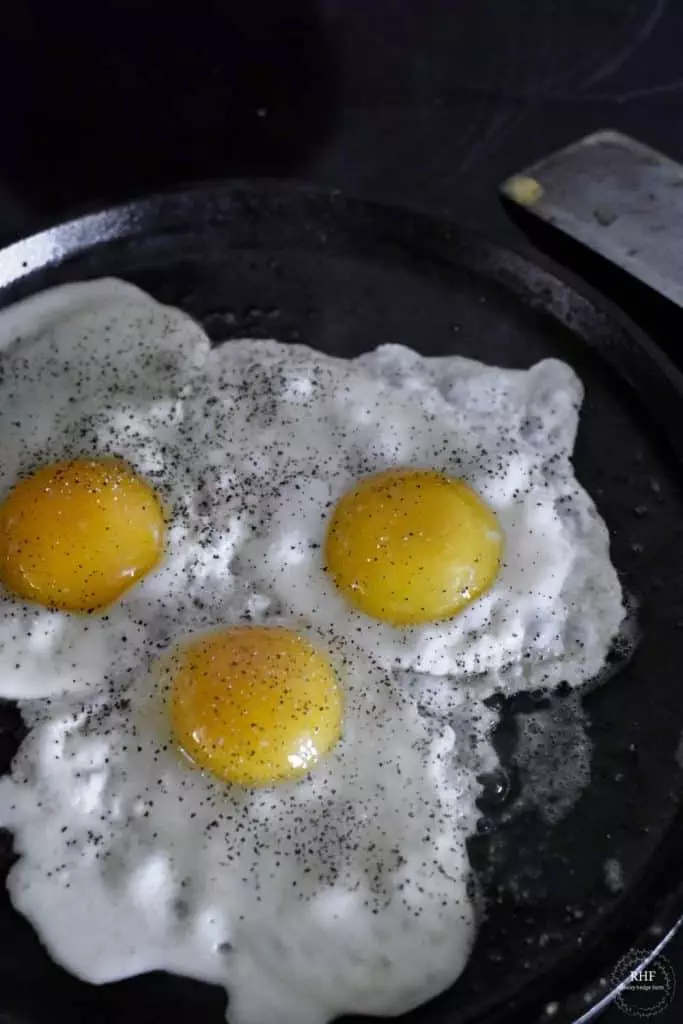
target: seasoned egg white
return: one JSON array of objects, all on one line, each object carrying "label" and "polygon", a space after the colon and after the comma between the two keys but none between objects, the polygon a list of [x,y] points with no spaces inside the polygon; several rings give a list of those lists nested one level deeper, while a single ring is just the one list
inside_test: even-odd
[{"label": "seasoned egg white", "polygon": [[[191,319],[116,281],[58,289],[0,314],[1,502],[17,479],[41,465],[73,457],[118,456],[154,487],[167,515],[167,533],[161,562],[114,604],[91,616],[56,612],[0,592],[0,695],[18,699],[29,730],[8,777],[0,781],[0,824],[13,829],[19,859],[8,878],[12,902],[29,918],[55,959],[83,978],[100,983],[160,967],[224,985],[230,994],[229,1018],[237,1024],[320,1024],[343,1012],[400,1014],[452,984],[465,964],[477,927],[465,841],[477,825],[478,773],[496,764],[488,739],[493,717],[480,702],[490,691],[582,682],[599,672],[623,616],[620,586],[610,561],[607,529],[572,473],[570,460],[582,392],[574,372],[552,359],[525,372],[494,369],[457,357],[433,360],[391,344],[350,362],[277,342],[241,341],[214,349]],[[157,657],[183,637],[238,623],[287,624],[326,651],[344,690],[342,738],[304,780],[253,791],[218,781],[181,757],[169,732],[168,690],[155,669]],[[336,503],[363,476],[396,466],[434,469],[465,480],[496,514],[504,539],[502,570],[491,589],[451,621],[398,628],[360,614],[338,593],[324,562],[326,527]]]},{"label": "seasoned egg white", "polygon": [[445,989],[461,972],[474,941],[476,918],[465,840],[476,828],[478,786],[474,776],[496,763],[487,738],[493,715],[464,698],[427,717],[418,712],[418,699],[429,680],[395,681],[336,645],[329,651],[343,690],[346,709],[342,740],[304,781],[254,791],[222,783],[191,768],[174,748],[168,728],[167,694],[157,677],[141,677],[121,697],[21,705],[31,729],[8,778],[0,780],[0,823],[15,830],[20,858],[7,880],[13,904],[33,923],[54,959],[87,980],[100,983],[155,969],[165,969],[225,985],[230,995],[229,1019],[238,1024],[320,1024],[343,1012],[398,1015]]},{"label": "seasoned egg white", "polygon": [[27,603],[0,589],[0,697],[26,698],[123,684],[148,664],[151,656],[181,629],[227,621],[259,603],[251,587],[248,593],[240,592],[230,568],[240,530],[239,520],[222,506],[220,486],[212,489],[212,516],[206,513],[206,488],[234,472],[213,450],[193,442],[186,408],[196,390],[206,390],[199,373],[209,357],[209,342],[202,330],[184,313],[158,304],[131,285],[107,280],[55,289],[0,312],[0,435],[3,439],[0,466],[0,498],[4,498],[17,479],[43,465],[79,456],[114,455],[125,459],[156,488],[169,516],[164,556],[160,565],[118,602],[95,616],[71,615]]},{"label": "seasoned egg white", "polygon": [[[234,342],[211,351],[204,333],[185,315],[157,304],[129,286],[106,282],[53,293],[0,315],[0,344],[7,348],[0,387],[0,430],[5,441],[0,493],[35,465],[77,455],[103,453],[123,457],[156,487],[170,514],[166,552],[159,568],[104,613],[87,619],[51,612],[0,594],[0,694],[25,697],[122,682],[148,663],[149,655],[179,632],[222,623],[267,607],[282,608],[338,635],[350,636],[385,668],[400,666],[459,678],[479,676],[482,688],[520,689],[565,681],[576,685],[599,672],[623,616],[620,584],[609,558],[609,537],[592,501],[574,477],[570,461],[583,390],[567,365],[550,359],[525,372],[491,368],[460,358],[425,359],[407,349],[390,345],[348,362],[299,346],[257,341]],[[451,621],[398,629],[354,611],[324,569],[324,534],[334,504],[360,477],[395,465],[431,468],[465,479],[496,513],[506,541],[502,570],[494,587]],[[21,343],[16,342],[20,319],[25,322]]]},{"label": "seasoned egg white", "polygon": [[[426,359],[405,348],[389,345],[347,363],[300,346],[286,348],[273,342],[245,342],[219,350],[221,391],[231,414],[225,445],[236,454],[249,437],[263,517],[237,552],[240,570],[262,583],[289,609],[321,627],[351,638],[384,667],[412,668],[461,681],[478,677],[481,692],[581,683],[600,671],[624,615],[620,583],[609,558],[609,534],[592,501],[574,477],[571,459],[583,389],[577,377],[566,364],[549,359],[526,371],[500,370],[457,357]],[[324,541],[331,509],[359,478],[396,465],[435,469],[465,480],[496,514],[504,536],[502,569],[493,587],[452,620],[398,629],[353,610],[325,571]],[[232,401],[244,377],[252,381],[251,402]]]}]

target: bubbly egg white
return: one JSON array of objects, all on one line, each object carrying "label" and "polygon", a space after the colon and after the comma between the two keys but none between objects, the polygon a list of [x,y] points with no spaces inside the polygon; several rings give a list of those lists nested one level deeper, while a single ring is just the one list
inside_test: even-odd
[{"label": "bubbly egg white", "polygon": [[[549,359],[525,372],[492,368],[457,357],[426,359],[405,348],[389,345],[349,362],[302,347],[265,341],[234,342],[212,350],[200,328],[181,312],[161,306],[130,286],[100,281],[46,294],[34,315],[30,302],[0,315],[0,346],[7,347],[0,387],[0,435],[5,439],[0,494],[27,468],[73,455],[107,452],[125,457],[158,488],[171,516],[164,564],[103,615],[83,618],[45,611],[0,594],[0,695],[26,697],[121,682],[148,663],[149,654],[181,631],[216,625],[265,608],[286,611],[341,636],[350,636],[383,668],[412,668],[457,679],[479,677],[481,689],[522,689],[565,682],[576,685],[599,672],[624,614],[619,580],[609,558],[609,535],[590,498],[576,480],[570,463],[582,394],[580,380],[566,364]],[[505,536],[504,564],[495,587],[450,622],[398,630],[354,611],[323,569],[323,542],[331,506],[359,477],[397,464],[435,468],[465,479],[496,511]],[[17,345],[18,323],[28,325]]]},{"label": "bubbly egg white", "polygon": [[[157,488],[170,518],[163,564],[100,616],[68,615],[21,602],[0,590],[0,696],[26,698],[123,684],[149,664],[150,656],[181,630],[230,621],[259,603],[253,588],[244,593],[230,568],[241,526],[237,518],[221,504],[221,488],[211,490],[211,515],[204,504],[214,476],[228,471],[217,447],[206,448],[207,427],[194,445],[186,407],[204,387],[202,369],[209,373],[210,345],[205,333],[185,314],[156,303],[133,286],[107,280],[56,289],[0,312],[1,379],[0,384],[0,432],[3,456],[0,465],[0,495],[4,496],[20,475],[44,464],[79,455],[110,453],[124,457]],[[214,457],[224,469],[213,466]]]},{"label": "bubbly egg white", "polygon": [[[233,404],[226,444],[236,459],[249,441],[262,521],[248,535],[237,554],[241,571],[263,583],[287,608],[325,629],[351,637],[383,667],[412,668],[460,681],[477,677],[481,694],[583,682],[599,672],[624,615],[620,583],[609,557],[609,534],[592,501],[574,477],[571,460],[582,395],[581,383],[568,365],[549,359],[524,372],[492,368],[458,357],[426,359],[406,348],[388,345],[348,363],[299,346],[286,348],[273,342],[244,342],[221,350],[220,385],[229,402],[244,379],[250,380],[251,402]],[[431,468],[465,479],[496,513],[506,538],[502,570],[493,588],[449,622],[397,629],[353,610],[324,571],[324,537],[331,508],[359,477],[395,465]]]},{"label": "bubbly egg white", "polygon": [[[493,719],[480,700],[495,688],[510,690],[588,679],[601,669],[624,612],[605,525],[573,475],[570,460],[582,392],[576,375],[561,362],[546,361],[526,372],[494,369],[458,357],[434,360],[391,344],[351,362],[277,342],[243,341],[213,349],[191,319],[116,281],[57,289],[0,314],[0,435],[3,439],[0,496],[27,470],[74,455],[114,454],[125,458],[156,487],[168,511],[169,531],[162,564],[105,613],[85,617],[44,610],[0,593],[0,695],[18,698],[30,731],[0,789],[0,824],[13,829],[19,859],[7,880],[12,901],[32,922],[55,959],[83,978],[100,983],[160,967],[226,985],[235,1024],[319,1024],[345,1011],[397,1015],[444,989],[460,975],[477,927],[465,842],[477,826],[477,774],[496,763],[487,738]],[[314,637],[339,669],[347,708],[342,740],[306,781],[252,792],[213,781],[177,756],[169,737],[164,692],[151,666],[158,654],[187,634],[234,622],[285,623]],[[347,607],[324,572],[322,551],[326,522],[334,502],[362,475],[394,465],[416,465],[464,477],[496,511],[505,534],[504,567],[493,589],[450,623],[399,630],[366,618]]]},{"label": "bubbly egg white", "polygon": [[493,715],[462,696],[434,717],[418,713],[419,692],[430,680],[413,680],[413,691],[335,647],[331,653],[346,698],[343,740],[306,780],[255,792],[221,783],[191,768],[172,747],[161,677],[143,677],[118,698],[21,705],[31,730],[13,765],[12,776],[0,781],[0,822],[16,831],[19,859],[7,881],[13,903],[35,926],[54,959],[87,980],[100,983],[155,969],[165,969],[225,985],[230,994],[229,1020],[242,1024],[319,1024],[343,1012],[398,1015],[445,989],[462,970],[474,940],[476,920],[465,841],[476,827],[477,774],[496,763],[486,738]]}]

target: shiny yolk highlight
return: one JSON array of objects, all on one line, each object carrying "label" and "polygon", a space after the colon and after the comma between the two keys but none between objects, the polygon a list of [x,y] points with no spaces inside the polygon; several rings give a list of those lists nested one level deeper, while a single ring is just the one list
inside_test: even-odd
[{"label": "shiny yolk highlight", "polygon": [[232,628],[201,637],[179,649],[170,659],[172,727],[177,743],[194,763],[223,780],[251,787],[265,786],[302,776],[339,740],[342,718],[342,697],[332,668],[326,657],[302,637],[284,628],[247,626]]},{"label": "shiny yolk highlight", "polygon": [[89,459],[80,458],[45,466],[17,483],[0,508],[0,579],[7,589],[23,599],[55,609],[76,612],[94,611],[112,603],[154,566],[161,555],[165,529],[162,508],[153,490],[127,463],[115,458]]},{"label": "shiny yolk highlight", "polygon": [[328,528],[325,555],[327,569],[349,602],[369,616],[399,626],[446,620],[456,614],[490,587],[498,574],[503,538],[495,515],[464,481],[430,470],[395,468],[363,479],[338,502]]}]

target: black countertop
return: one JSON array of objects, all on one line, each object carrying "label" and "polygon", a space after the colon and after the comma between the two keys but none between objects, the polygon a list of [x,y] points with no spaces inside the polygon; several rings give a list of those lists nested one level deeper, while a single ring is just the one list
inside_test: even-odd
[{"label": "black countertop", "polygon": [[[0,151],[0,239],[90,205],[136,195],[180,182],[237,175],[291,176],[337,187],[347,192],[443,213],[520,248],[530,245],[499,204],[495,191],[502,178],[576,137],[601,128],[619,128],[683,161],[683,6],[668,0],[424,0],[418,4],[400,0],[197,0],[174,7],[159,0],[101,0],[98,4],[61,0],[5,0],[0,15],[0,87],[5,98]],[[683,938],[673,942],[667,953],[681,981],[679,998],[655,1020],[664,1024],[683,1019]],[[676,356],[671,340],[676,320],[660,311],[644,325]],[[628,1017],[616,1007],[602,1017],[606,1024],[624,1024]],[[610,281],[591,281],[609,291]],[[628,308],[625,293],[615,297]]]}]

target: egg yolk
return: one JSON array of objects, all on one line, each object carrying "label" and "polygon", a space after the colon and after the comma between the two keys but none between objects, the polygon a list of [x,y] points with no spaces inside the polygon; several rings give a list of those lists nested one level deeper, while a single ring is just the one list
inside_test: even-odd
[{"label": "egg yolk", "polygon": [[442,621],[455,615],[490,587],[498,574],[503,538],[495,515],[464,481],[430,470],[398,468],[364,478],[336,504],[326,536],[325,556],[327,569],[349,602],[368,615],[396,626]]},{"label": "egg yolk", "polygon": [[172,685],[171,712],[174,737],[185,754],[197,765],[225,781],[251,787],[266,786],[303,776],[339,740],[342,717],[342,698],[332,667],[325,656],[301,636],[281,627],[242,626],[206,635],[180,648],[169,660]]},{"label": "egg yolk", "polygon": [[0,579],[7,589],[23,599],[56,609],[74,612],[91,612],[111,604],[155,565],[161,555],[165,528],[162,508],[153,490],[127,463],[115,458],[88,459],[79,458],[45,466],[18,482],[0,507]]}]

